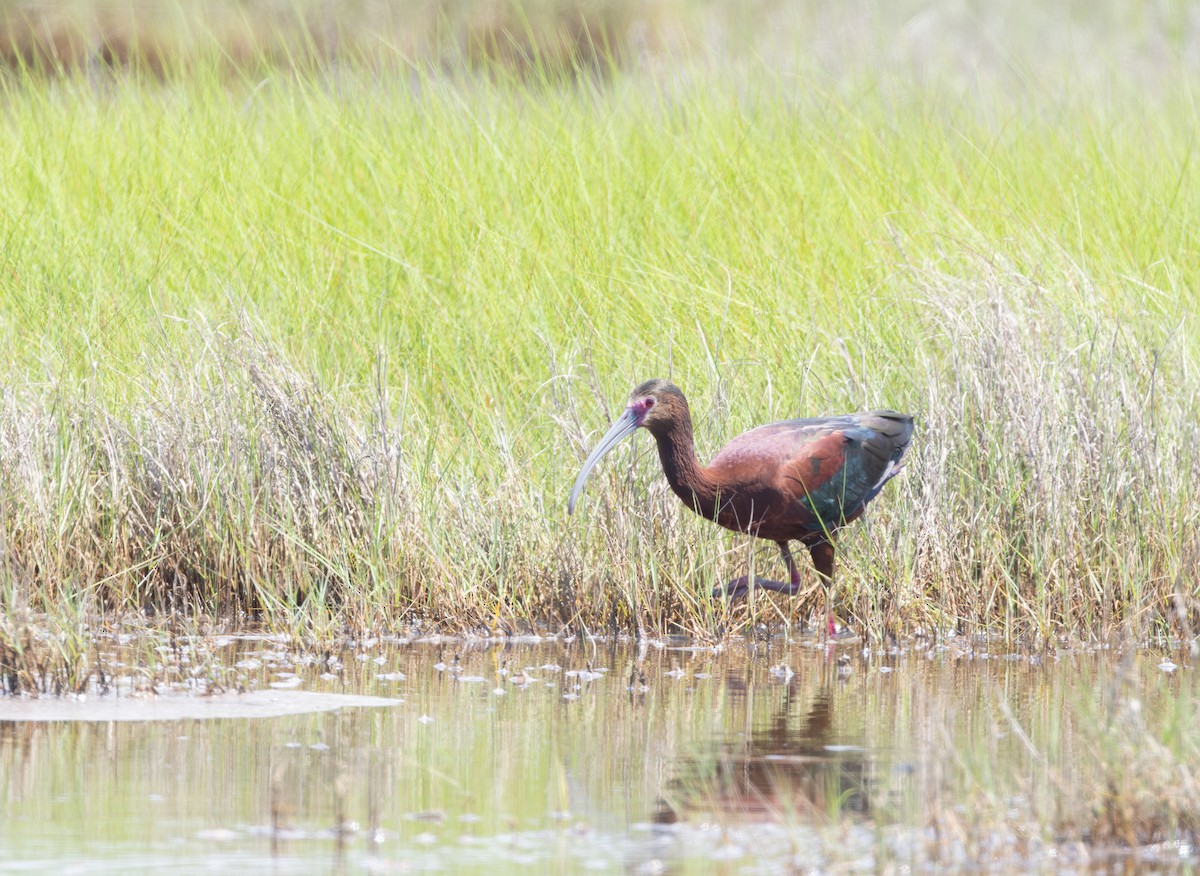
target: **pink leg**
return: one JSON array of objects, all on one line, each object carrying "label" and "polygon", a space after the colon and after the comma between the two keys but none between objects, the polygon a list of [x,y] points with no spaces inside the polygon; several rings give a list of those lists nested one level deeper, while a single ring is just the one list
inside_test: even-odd
[{"label": "pink leg", "polygon": [[830,638],[834,637],[836,628],[832,606],[832,598],[835,550],[834,545],[828,541],[810,547],[811,558],[825,588],[827,613],[827,631]]}]

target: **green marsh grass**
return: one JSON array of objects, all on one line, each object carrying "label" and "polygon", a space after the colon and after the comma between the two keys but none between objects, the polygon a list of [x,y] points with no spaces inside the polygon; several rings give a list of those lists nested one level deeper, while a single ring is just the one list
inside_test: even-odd
[{"label": "green marsh grass", "polygon": [[745,570],[776,573],[774,551],[689,516],[664,486],[650,442],[641,436],[594,475],[575,519],[566,518],[565,497],[582,457],[639,380],[669,375],[690,397],[702,457],[745,428],[770,420],[889,405],[918,416],[912,462],[841,541],[837,599],[840,613],[872,638],[921,630],[995,633],[1022,642],[1093,640],[1122,631],[1190,636],[1197,623],[1197,297],[1194,77],[1167,81],[1148,99],[1136,82],[1074,83],[1063,93],[1002,88],[998,81],[936,88],[874,68],[835,81],[808,71],[682,63],[673,72],[620,71],[568,84],[519,76],[381,75],[369,66],[233,77],[213,66],[166,83],[133,74],[102,85],[84,76],[9,78],[2,97],[0,300],[0,587],[6,610],[198,614],[321,631],[423,625],[449,630],[544,629],[712,633],[742,623],[806,622],[819,601],[754,598],[747,608],[710,601],[711,587]]}]

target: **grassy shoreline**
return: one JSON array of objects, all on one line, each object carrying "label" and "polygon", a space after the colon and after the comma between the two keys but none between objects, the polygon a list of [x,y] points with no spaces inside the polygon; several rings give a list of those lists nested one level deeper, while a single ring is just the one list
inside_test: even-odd
[{"label": "grassy shoreline", "polygon": [[429,621],[454,629],[487,629],[502,621],[708,635],[730,623],[804,621],[812,605],[762,599],[728,611],[703,595],[749,563],[773,571],[773,555],[688,516],[665,489],[647,440],[599,471],[577,520],[565,518],[564,497],[585,450],[636,381],[669,374],[690,396],[705,457],[742,429],[774,419],[889,405],[918,415],[913,462],[845,541],[839,573],[840,612],[871,637],[937,628],[1041,640],[1194,634],[1200,545],[1196,311],[1199,276],[1191,82],[1139,104],[1135,90],[1022,105],[999,95],[973,106],[886,77],[837,91],[759,69],[725,81],[707,71],[673,83],[620,74],[601,87],[539,88],[503,81],[391,87],[351,71],[336,91],[319,75],[232,89],[214,73],[168,87],[132,81],[99,95],[86,81],[30,82],[5,92],[2,126],[16,147],[0,160],[0,206],[10,231],[0,264],[0,378],[0,600],[4,610],[180,611],[354,630]]}]

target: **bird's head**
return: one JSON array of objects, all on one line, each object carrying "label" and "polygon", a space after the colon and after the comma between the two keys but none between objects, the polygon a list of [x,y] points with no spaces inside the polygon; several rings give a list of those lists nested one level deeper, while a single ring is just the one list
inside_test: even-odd
[{"label": "bird's head", "polygon": [[631,394],[627,406],[627,411],[632,411],[637,419],[639,425],[657,436],[678,424],[686,422],[690,423],[690,415],[685,397],[678,387],[668,381],[661,379],[651,379],[637,386]]},{"label": "bird's head", "polygon": [[638,428],[643,426],[657,436],[680,417],[681,413],[686,414],[686,402],[681,391],[667,380],[651,379],[637,386],[631,394],[625,410],[594,448],[585,462],[577,478],[568,502],[568,513],[573,513],[577,500],[592,469],[618,444]]}]

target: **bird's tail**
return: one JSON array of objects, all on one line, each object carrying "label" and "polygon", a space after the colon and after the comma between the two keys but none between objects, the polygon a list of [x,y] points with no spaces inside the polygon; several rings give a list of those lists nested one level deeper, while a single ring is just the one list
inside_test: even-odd
[{"label": "bird's tail", "polygon": [[914,419],[911,415],[903,414],[893,411],[884,411],[876,413],[879,418],[891,426],[890,432],[885,431],[895,442],[898,463],[906,455],[909,448],[914,430]]},{"label": "bird's tail", "polygon": [[914,417],[891,410],[879,410],[862,415],[860,422],[875,431],[887,443],[889,464],[884,482],[897,474],[907,461],[906,457],[909,450],[914,429]]}]

